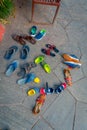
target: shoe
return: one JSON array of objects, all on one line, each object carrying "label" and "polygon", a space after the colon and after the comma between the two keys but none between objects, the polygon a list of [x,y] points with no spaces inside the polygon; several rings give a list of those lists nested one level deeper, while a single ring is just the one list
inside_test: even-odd
[{"label": "shoe", "polygon": [[40,64],[42,61],[43,63],[44,57],[45,56],[41,55],[37,57],[36,57],[34,61],[35,63],[36,64]]},{"label": "shoe", "polygon": [[46,99],[46,94],[42,94],[44,95],[40,95],[36,100],[36,103],[32,111],[32,113],[36,115],[37,114],[39,114],[44,103]]},{"label": "shoe", "polygon": [[61,56],[63,57],[65,61],[71,61],[76,63],[80,63],[79,59],[74,55],[72,54],[66,54],[66,53]]},{"label": "shoe", "polygon": [[17,46],[11,46],[6,52],[4,56],[4,57],[6,60],[10,60],[16,52],[17,52],[18,48]]},{"label": "shoe", "polygon": [[51,73],[51,69],[50,65],[43,61],[43,62],[40,63],[40,64],[45,71],[45,72],[50,73]]},{"label": "shoe", "polygon": [[55,90],[56,95],[57,94],[61,93],[65,88],[66,90],[66,83],[61,83],[63,84],[58,85],[56,89]]},{"label": "shoe", "polygon": [[55,57],[55,54],[51,52],[51,50],[50,49],[46,49],[42,48],[41,51],[43,53],[49,56]]},{"label": "shoe", "polygon": [[7,77],[8,76],[11,76],[13,72],[17,69],[19,65],[19,61],[17,60],[14,61],[10,64],[8,66],[5,73]]},{"label": "shoe", "polygon": [[17,83],[20,85],[22,85],[32,82],[36,76],[34,73],[30,73],[28,74],[24,77],[18,80]]},{"label": "shoe", "polygon": [[41,31],[35,35],[37,36],[33,37],[37,40],[41,40],[46,34],[46,30],[45,29],[41,29],[43,30],[39,30]]},{"label": "shoe", "polygon": [[81,62],[68,61],[66,61],[62,62],[72,68],[80,68],[81,66]]},{"label": "shoe", "polygon": [[30,50],[29,46],[25,45],[24,45],[21,50],[20,54],[20,58],[24,60],[25,59],[26,59],[28,55]]},{"label": "shoe", "polygon": [[36,26],[32,26],[29,33],[30,33],[30,34],[33,38],[35,36],[37,31],[37,27]]},{"label": "shoe", "polygon": [[40,89],[36,87],[33,88],[28,90],[27,95],[30,96],[34,96],[34,95],[39,93]]},{"label": "shoe", "polygon": [[56,48],[56,46],[55,45],[47,44],[46,43],[46,47],[50,49],[51,50],[52,50],[57,53],[60,51]]},{"label": "shoe", "polygon": [[14,40],[22,45],[25,45],[26,43],[23,39],[23,37],[19,35],[13,35],[12,37]]},{"label": "shoe", "polygon": [[64,69],[64,77],[65,81],[68,86],[72,86],[72,79],[71,75],[70,70],[66,69]]}]

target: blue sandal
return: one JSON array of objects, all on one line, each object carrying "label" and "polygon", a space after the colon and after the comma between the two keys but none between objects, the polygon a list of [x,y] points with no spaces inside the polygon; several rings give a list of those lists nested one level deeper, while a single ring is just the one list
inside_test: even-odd
[{"label": "blue sandal", "polygon": [[25,45],[22,47],[22,49],[20,55],[21,60],[22,59],[26,59],[30,50],[29,46]]},{"label": "blue sandal", "polygon": [[17,46],[11,46],[6,52],[4,56],[4,57],[6,60],[10,60],[16,52],[17,52],[18,48]]}]

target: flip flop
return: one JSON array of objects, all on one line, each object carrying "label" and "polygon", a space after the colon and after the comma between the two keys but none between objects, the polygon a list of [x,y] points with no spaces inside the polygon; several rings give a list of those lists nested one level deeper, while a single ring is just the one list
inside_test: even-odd
[{"label": "flip flop", "polygon": [[36,41],[32,36],[26,35],[21,37],[29,42],[34,45],[35,43],[36,45]]},{"label": "flip flop", "polygon": [[20,79],[16,82],[20,85],[22,85],[32,82],[36,76],[34,73],[30,73],[28,74],[23,78]]},{"label": "flip flop", "polygon": [[43,61],[43,62],[40,63],[43,68],[45,71],[45,72],[50,73],[51,73],[51,69],[50,65]]},{"label": "flip flop", "polygon": [[29,46],[25,45],[22,47],[22,49],[20,54],[20,58],[24,60],[25,59],[26,59],[30,50]]},{"label": "flip flop", "polygon": [[6,60],[10,60],[15,53],[17,52],[18,48],[17,46],[13,46],[9,48],[6,52],[4,56],[4,57]]},{"label": "flip flop", "polygon": [[37,27],[36,26],[32,26],[29,33],[30,33],[30,34],[33,38],[35,36],[37,31]]},{"label": "flip flop", "polygon": [[54,50],[54,52],[58,53],[59,51],[56,47],[55,45],[47,44],[46,43],[46,47],[52,50]]},{"label": "flip flop", "polygon": [[64,76],[66,83],[68,86],[72,86],[72,79],[71,74],[69,69],[64,69]]},{"label": "flip flop", "polygon": [[15,35],[11,37],[14,39],[14,40],[22,45],[25,45],[26,43],[23,39],[23,37],[19,35]]},{"label": "flip flop", "polygon": [[36,63],[34,64],[38,64],[44,61],[44,57],[45,56],[41,55],[37,57],[36,57],[34,61]]},{"label": "flip flop", "polygon": [[32,111],[32,113],[36,115],[36,114],[40,113],[42,107],[46,99],[46,94],[42,94],[44,95],[40,95],[36,100],[36,103]]},{"label": "flip flop", "polygon": [[28,96],[32,96],[39,93],[40,89],[36,87],[33,88],[28,90],[27,94]]},{"label": "flip flop", "polygon": [[5,73],[7,77],[8,76],[11,76],[13,72],[17,69],[19,65],[19,61],[17,60],[14,61],[10,64],[8,66]]},{"label": "flip flop", "polygon": [[37,40],[41,40],[46,34],[46,30],[45,29],[41,29],[43,30],[39,30],[41,31],[35,35],[37,36],[33,37]]},{"label": "flip flop", "polygon": [[55,57],[55,54],[51,52],[51,50],[50,49],[46,49],[42,48],[41,51],[43,53],[49,56]]}]

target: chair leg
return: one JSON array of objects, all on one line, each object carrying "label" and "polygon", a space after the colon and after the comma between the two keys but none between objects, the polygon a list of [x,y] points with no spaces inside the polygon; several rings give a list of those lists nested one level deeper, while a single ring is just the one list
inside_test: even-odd
[{"label": "chair leg", "polygon": [[34,9],[34,2],[32,0],[32,12],[31,17],[31,21],[33,21]]},{"label": "chair leg", "polygon": [[53,24],[57,15],[59,8],[59,6],[57,6],[56,10],[52,23]]}]

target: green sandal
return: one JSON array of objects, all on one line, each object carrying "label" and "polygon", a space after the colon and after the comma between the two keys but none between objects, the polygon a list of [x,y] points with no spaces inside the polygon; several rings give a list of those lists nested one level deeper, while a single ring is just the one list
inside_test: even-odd
[{"label": "green sandal", "polygon": [[34,64],[38,64],[44,61],[44,57],[45,56],[41,55],[37,57],[36,57],[34,61],[36,63]]},{"label": "green sandal", "polygon": [[43,68],[45,71],[45,72],[50,73],[51,73],[51,69],[50,65],[43,61],[43,62],[40,63]]}]

